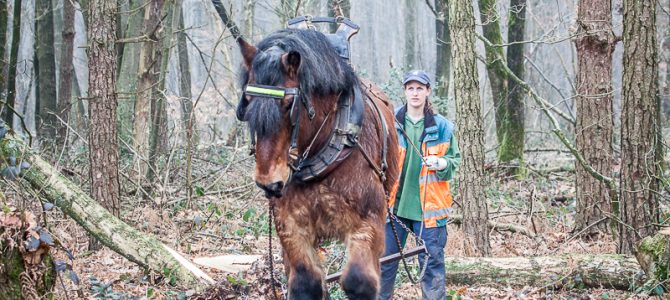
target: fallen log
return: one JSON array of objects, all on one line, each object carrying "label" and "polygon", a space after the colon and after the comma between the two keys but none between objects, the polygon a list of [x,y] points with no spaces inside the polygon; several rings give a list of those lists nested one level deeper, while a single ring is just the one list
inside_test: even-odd
[{"label": "fallen log", "polygon": [[16,161],[27,162],[31,165],[21,173],[21,179],[28,183],[45,198],[74,220],[90,234],[103,244],[120,255],[144,268],[152,270],[167,277],[175,279],[177,283],[183,286],[200,290],[215,281],[185,258],[162,243],[150,234],[139,231],[114,216],[86,193],[76,184],[70,181],[39,156],[26,147],[22,140],[8,134],[2,140],[1,157],[16,157]]},{"label": "fallen log", "polygon": [[491,258],[471,257],[446,257],[446,269],[447,283],[456,285],[491,284],[516,287],[531,286],[550,288],[601,288],[610,288],[624,290],[629,290],[644,282],[645,277],[642,269],[634,257],[614,254],[601,254],[597,255],[581,254],[567,254],[559,256]]}]

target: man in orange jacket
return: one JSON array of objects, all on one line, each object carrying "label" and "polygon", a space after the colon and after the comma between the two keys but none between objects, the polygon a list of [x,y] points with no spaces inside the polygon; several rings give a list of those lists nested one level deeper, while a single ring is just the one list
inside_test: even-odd
[{"label": "man in orange jacket", "polygon": [[[453,177],[461,161],[460,154],[454,134],[455,125],[433,110],[429,98],[431,91],[430,76],[423,70],[413,70],[404,75],[403,85],[407,104],[396,110],[396,123],[401,149],[399,157],[402,171],[398,184],[391,193],[388,204],[396,218],[390,218],[386,225],[385,240],[385,256],[399,252],[398,242],[404,246],[408,233],[397,221],[401,222],[418,236],[423,239],[429,255],[427,259],[425,254],[419,254],[419,261],[422,269],[427,262],[426,270],[421,282],[423,299],[446,299],[446,288],[444,258],[444,250],[447,240],[447,232],[446,225],[452,202],[452,196],[449,182]],[[382,265],[380,299],[391,299],[399,261]],[[392,230],[394,226],[396,231],[398,240]]]}]

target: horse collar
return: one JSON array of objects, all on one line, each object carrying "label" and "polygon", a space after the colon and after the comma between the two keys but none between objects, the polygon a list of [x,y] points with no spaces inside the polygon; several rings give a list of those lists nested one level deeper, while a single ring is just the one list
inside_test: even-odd
[{"label": "horse collar", "polygon": [[[306,182],[321,178],[337,167],[350,155],[353,149],[358,143],[365,106],[360,88],[357,84],[353,89],[353,93],[349,93],[351,96],[341,96],[338,100],[335,125],[331,132],[328,140],[320,150],[315,155],[310,156],[306,153],[292,165],[294,172],[291,180]],[[289,150],[289,158],[293,158],[290,152]],[[294,154],[297,159],[297,150]],[[294,132],[297,131],[294,127]]]}]

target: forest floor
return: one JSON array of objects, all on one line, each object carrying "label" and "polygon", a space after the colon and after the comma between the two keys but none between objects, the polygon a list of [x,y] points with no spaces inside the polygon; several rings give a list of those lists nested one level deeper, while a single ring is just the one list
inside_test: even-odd
[{"label": "forest floor", "polygon": [[[185,183],[185,160],[182,153],[176,152],[171,164],[163,168],[170,171],[161,173],[161,185],[139,188],[124,176],[122,219],[146,233],[153,235],[190,258],[235,254],[268,255],[268,225],[267,202],[253,183],[253,159],[247,155],[248,148],[220,147],[199,149],[193,161],[193,197],[189,199]],[[490,217],[494,221],[524,226],[542,238],[532,239],[519,233],[492,231],[490,235],[493,257],[554,255],[568,253],[616,253],[616,244],[609,235],[590,240],[574,236],[572,231],[575,208],[574,164],[569,154],[555,151],[532,153],[526,157],[530,163],[528,175],[523,181],[504,176],[504,168],[490,165],[487,172],[494,177],[486,191]],[[74,273],[81,279],[77,285],[64,274],[56,289],[58,299],[102,298],[109,299],[179,299],[200,298],[215,299],[212,295],[217,294],[219,299],[273,299],[267,292],[268,284],[267,259],[262,258],[247,271],[233,274],[202,267],[206,272],[219,282],[218,288],[201,295],[172,286],[170,278],[164,278],[158,274],[149,274],[107,248],[92,252],[88,250],[88,234],[74,222],[56,209],[43,213],[38,201],[16,196],[7,199],[15,205],[27,205],[48,224],[47,228],[74,257],[71,262]],[[651,296],[647,294],[605,289],[585,289],[577,287],[548,288],[480,285],[461,286],[447,285],[448,293],[455,299],[662,299],[669,296]],[[323,246],[324,265],[331,271],[338,270],[344,259],[344,249],[338,242]],[[462,232],[460,227],[451,223],[448,227],[449,236],[446,256],[465,256],[462,244]],[[401,268],[395,295],[401,299],[420,299],[420,286],[409,284]],[[63,166],[71,179],[87,186],[87,167],[83,163],[77,166],[76,161],[85,161],[85,152],[80,157],[69,160],[71,165]],[[276,237],[272,240],[275,274],[283,281],[279,243]],[[344,299],[342,292],[335,283],[329,286],[331,299]],[[69,262],[65,252],[56,250],[55,257]],[[668,202],[661,205],[669,215]],[[129,174],[128,169],[121,169],[122,173]]]}]

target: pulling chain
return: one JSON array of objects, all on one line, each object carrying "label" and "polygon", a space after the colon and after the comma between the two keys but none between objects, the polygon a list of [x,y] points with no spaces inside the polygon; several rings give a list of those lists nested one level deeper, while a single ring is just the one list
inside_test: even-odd
[{"label": "pulling chain", "polygon": [[276,281],[274,275],[274,270],[272,246],[272,225],[274,217],[274,206],[275,204],[273,199],[269,199],[268,224],[268,247],[269,249],[268,254],[269,264],[270,282],[270,291],[274,300],[278,300],[276,289]]}]

